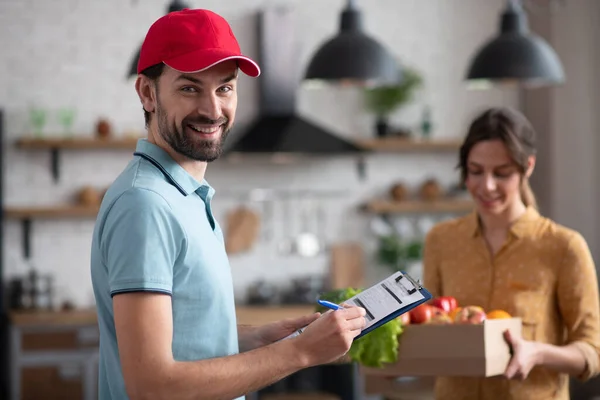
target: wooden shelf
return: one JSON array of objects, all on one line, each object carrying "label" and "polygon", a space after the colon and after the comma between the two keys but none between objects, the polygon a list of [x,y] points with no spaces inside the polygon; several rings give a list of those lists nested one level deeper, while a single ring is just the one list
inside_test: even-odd
[{"label": "wooden shelf", "polygon": [[[11,323],[16,326],[44,326],[67,325],[97,325],[97,315],[95,309],[77,309],[69,311],[45,311],[41,310],[37,311],[12,311],[9,315]],[[300,304],[296,305],[274,305],[270,306],[252,305],[236,305],[236,311],[238,323],[246,325],[259,325],[271,323],[282,319],[299,317],[309,315],[315,312],[315,305],[309,304]]]},{"label": "wooden shelf", "polygon": [[460,140],[446,139],[430,139],[432,140],[419,139],[395,138],[378,138],[358,140],[355,141],[358,146],[371,151],[384,152],[423,152],[458,151],[462,143]]},{"label": "wooden shelf", "polygon": [[95,207],[74,205],[60,205],[62,206],[48,207],[50,206],[40,207],[8,207],[4,209],[4,216],[8,219],[46,219],[69,218],[94,217],[97,215],[99,208]]},{"label": "wooden shelf", "polygon": [[23,149],[36,150],[49,150],[52,158],[50,159],[52,176],[56,183],[59,179],[60,172],[59,169],[59,152],[63,150],[98,150],[102,149],[123,150],[135,150],[136,145],[141,136],[133,136],[118,138],[100,138],[91,136],[87,137],[75,137],[23,138],[16,140],[16,147]]},{"label": "wooden shelf", "polygon": [[66,311],[56,311],[34,310],[12,311],[8,314],[12,325],[21,327],[30,326],[68,326],[97,325],[97,315],[95,309],[77,309]]},{"label": "wooden shelf", "polygon": [[52,219],[75,218],[95,218],[99,210],[99,206],[63,205],[58,206],[32,207],[5,207],[3,211],[5,219],[13,219],[20,220],[22,225],[22,237],[23,255],[25,259],[29,259],[31,254],[31,241],[32,219]]},{"label": "wooden shelf", "polygon": [[[24,149],[76,149],[80,150],[87,149],[134,149],[138,140],[143,136],[135,137],[111,138],[104,139],[93,137],[76,137],[69,138],[21,138],[16,141],[17,147]],[[415,151],[457,151],[462,143],[460,140],[450,139],[418,139],[396,138],[385,138],[358,139],[354,142],[362,148],[373,151],[387,152],[404,151],[408,152]]]},{"label": "wooden shelf", "polygon": [[79,150],[90,149],[129,149],[134,150],[139,137],[108,138],[104,139],[93,137],[75,137],[71,138],[24,138],[17,140],[16,144],[18,148],[27,149],[45,149],[49,150],[56,149],[75,149]]},{"label": "wooden shelf", "polygon": [[473,208],[473,203],[469,200],[460,200],[455,200],[421,201],[402,201],[380,200],[375,200],[368,203],[364,206],[365,211],[377,214],[414,213],[443,213],[470,212]]},{"label": "wooden shelf", "polygon": [[[134,150],[138,140],[143,136],[133,136],[118,138],[100,138],[92,136],[75,136],[73,137],[21,138],[16,141],[16,146],[21,149],[38,150],[49,150],[51,155],[51,167],[52,177],[56,183],[59,179],[60,174],[59,165],[59,152],[63,150],[91,150],[95,149]],[[366,151],[377,152],[455,152],[460,148],[461,143],[457,140],[446,139],[442,140],[436,139],[428,140],[422,139],[392,138],[377,138],[356,140],[355,144]],[[364,160],[362,156],[357,165],[358,173],[361,178],[365,178],[365,169]]]}]

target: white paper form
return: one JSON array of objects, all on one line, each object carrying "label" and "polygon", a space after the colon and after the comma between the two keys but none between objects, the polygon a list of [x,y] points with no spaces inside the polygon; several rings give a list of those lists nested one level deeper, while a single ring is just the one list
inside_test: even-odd
[{"label": "white paper form", "polygon": [[406,307],[425,298],[415,285],[401,272],[397,272],[392,275],[349,299],[344,302],[353,305],[361,307],[366,310],[366,317],[367,323],[365,329],[373,325],[400,309]]}]

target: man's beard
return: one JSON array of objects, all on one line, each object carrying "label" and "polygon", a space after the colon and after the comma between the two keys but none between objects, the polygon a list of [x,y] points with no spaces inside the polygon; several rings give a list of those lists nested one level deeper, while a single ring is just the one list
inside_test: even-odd
[{"label": "man's beard", "polygon": [[[223,151],[223,145],[228,134],[231,128],[227,124],[227,118],[215,120],[200,116],[196,118],[184,119],[178,128],[174,122],[170,127],[166,114],[160,104],[160,102],[157,102],[156,114],[158,126],[158,132],[165,142],[170,145],[173,150],[187,158],[199,161],[210,162],[217,160],[221,155]],[[207,140],[200,137],[201,134],[196,135],[192,133],[188,134],[186,128],[188,124],[197,125],[201,125],[205,124],[215,126],[215,125],[222,126],[221,136],[215,140]]]}]

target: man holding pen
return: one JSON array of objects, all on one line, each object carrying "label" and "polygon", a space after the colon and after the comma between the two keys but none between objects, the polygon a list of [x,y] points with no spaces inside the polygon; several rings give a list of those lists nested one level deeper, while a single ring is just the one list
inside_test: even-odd
[{"label": "man holding pen", "polygon": [[[163,16],[152,25],[142,45],[135,88],[145,113],[148,138],[139,141],[133,158],[105,195],[97,219],[92,242],[91,271],[100,331],[99,399],[233,399],[266,386],[304,368],[333,361],[344,355],[365,324],[363,308],[352,307],[279,322],[260,327],[237,327],[231,274],[221,230],[212,213],[211,202],[215,191],[204,179],[207,163],[220,157],[223,143],[234,121],[237,104],[237,79],[239,70],[253,78],[261,74],[258,64],[243,55],[228,23],[221,16],[206,10],[183,10]],[[281,341],[304,326],[303,334]]]}]

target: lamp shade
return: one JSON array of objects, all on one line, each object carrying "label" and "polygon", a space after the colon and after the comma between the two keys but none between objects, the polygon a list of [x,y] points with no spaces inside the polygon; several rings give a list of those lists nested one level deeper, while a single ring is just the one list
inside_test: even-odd
[{"label": "lamp shade", "polygon": [[401,73],[398,63],[385,47],[364,33],[362,29],[362,15],[349,3],[348,7],[342,12],[340,22],[340,31],[336,36],[326,41],[314,54],[307,68],[305,75],[305,81],[317,80],[333,83],[346,83],[364,85],[395,84],[401,79]]},{"label": "lamp shade", "polygon": [[501,17],[500,34],[480,48],[472,62],[467,75],[467,80],[475,83],[483,81],[488,83],[497,84],[513,83],[525,86],[545,86],[564,82],[564,74],[562,65],[559,58],[553,49],[546,41],[530,32],[526,14],[517,2],[511,1]]}]

